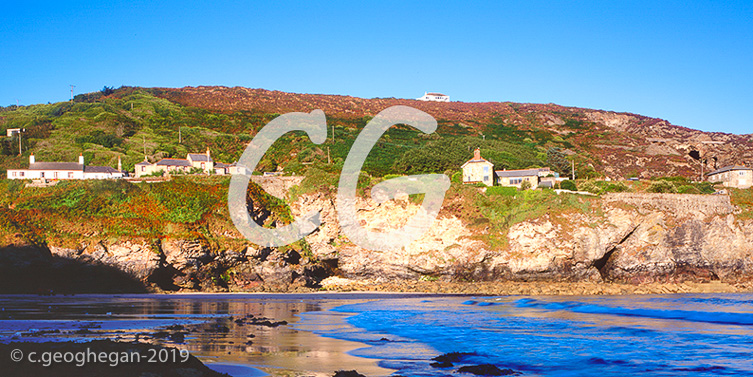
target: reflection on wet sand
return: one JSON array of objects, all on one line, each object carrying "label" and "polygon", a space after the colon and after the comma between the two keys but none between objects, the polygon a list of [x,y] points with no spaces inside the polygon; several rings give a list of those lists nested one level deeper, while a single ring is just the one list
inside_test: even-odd
[{"label": "reflection on wet sand", "polygon": [[[346,352],[364,346],[363,344],[318,336],[311,332],[296,328],[299,313],[322,311],[342,304],[377,299],[380,295],[325,294],[303,295],[239,295],[190,294],[186,295],[129,295],[109,296],[87,295],[42,297],[36,296],[0,296],[0,342],[15,339],[39,341],[106,338],[116,340],[145,342],[185,349],[211,367],[216,364],[217,369],[235,375],[254,375],[259,373],[246,367],[254,367],[275,375],[332,375],[335,370],[353,369],[370,376],[387,376],[393,371],[377,367],[376,361],[352,356]],[[344,325],[344,314],[327,316],[330,326]]]}]

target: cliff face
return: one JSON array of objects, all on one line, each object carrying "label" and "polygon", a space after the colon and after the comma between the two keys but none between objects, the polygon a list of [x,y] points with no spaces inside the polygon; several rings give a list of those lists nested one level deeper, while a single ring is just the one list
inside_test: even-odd
[{"label": "cliff face", "polygon": [[[445,280],[527,280],[645,282],[722,280],[731,282],[748,280],[753,274],[753,221],[735,220],[736,208],[730,204],[729,197],[673,194],[610,194],[602,198],[601,213],[550,215],[516,224],[509,229],[507,246],[495,250],[468,236],[473,232],[458,218],[451,215],[442,216],[426,235],[400,250],[381,252],[365,250],[344,240],[337,225],[333,202],[318,196],[305,197],[292,208],[299,214],[314,209],[322,210],[323,225],[307,239],[315,254],[339,267],[339,273],[345,278],[384,281],[403,279],[439,278]],[[361,223],[373,229],[397,228],[420,207],[407,201],[380,205],[361,201]]]},{"label": "cliff face", "polygon": [[[419,239],[399,250],[384,252],[366,250],[348,241],[340,230],[332,196],[318,193],[300,196],[291,207],[295,216],[320,209],[322,225],[306,238],[308,249],[242,246],[219,249],[200,237],[182,239],[168,238],[152,241],[134,239],[83,241],[77,247],[48,245],[10,245],[0,249],[0,289],[7,292],[84,291],[110,292],[153,289],[170,290],[228,291],[289,290],[299,287],[315,287],[328,276],[382,282],[428,280],[457,281],[533,280],[638,283],[722,280],[730,283],[748,281],[753,277],[753,220],[737,219],[738,210],[726,195],[643,194],[609,194],[597,200],[599,204],[592,213],[570,212],[546,215],[512,225],[504,237],[507,243],[493,248],[476,236],[478,230],[450,211],[442,213],[430,230]],[[405,198],[379,204],[360,198],[357,203],[360,224],[372,231],[385,231],[403,226],[421,207]]]}]

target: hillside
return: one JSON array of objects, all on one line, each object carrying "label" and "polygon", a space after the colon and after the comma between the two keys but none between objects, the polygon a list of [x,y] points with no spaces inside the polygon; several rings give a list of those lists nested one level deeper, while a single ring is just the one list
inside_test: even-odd
[{"label": "hillside", "polygon": [[334,132],[324,145],[315,146],[301,134],[291,134],[276,143],[260,165],[260,171],[281,169],[294,173],[326,165],[328,155],[335,165],[345,157],[360,128],[375,114],[391,105],[408,105],[427,112],[439,121],[436,135],[427,136],[407,127],[393,127],[372,151],[364,170],[377,177],[392,173],[439,172],[454,169],[470,155],[470,148],[480,146],[483,154],[499,168],[513,169],[547,165],[547,151],[553,147],[566,151],[575,162],[579,177],[608,176],[612,178],[671,176],[699,177],[701,168],[700,158],[706,161],[704,172],[726,165],[753,162],[753,143],[751,136],[703,132],[672,125],[663,120],[632,114],[560,106],[552,104],[522,104],[506,102],[470,103],[457,102],[439,103],[390,98],[367,99],[344,96],[288,93],[258,89],[217,87],[155,88],[124,87],[119,89],[78,95],[74,101],[21,107],[12,106],[0,109],[0,133],[9,128],[26,128],[22,141],[22,156],[18,156],[18,141],[14,138],[3,139],[0,161],[2,169],[25,166],[31,151],[42,161],[72,161],[82,152],[89,164],[115,165],[118,157],[123,158],[124,168],[130,169],[146,155],[151,160],[167,157],[184,157],[185,153],[202,151],[209,146],[216,161],[233,162],[258,129],[280,113],[323,109]]}]

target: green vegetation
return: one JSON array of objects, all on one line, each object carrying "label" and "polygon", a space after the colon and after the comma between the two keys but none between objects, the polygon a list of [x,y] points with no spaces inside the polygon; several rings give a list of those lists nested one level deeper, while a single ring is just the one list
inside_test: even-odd
[{"label": "green vegetation", "polygon": [[[22,181],[0,180],[0,235],[7,238],[19,233],[25,241],[37,244],[53,243],[73,246],[85,239],[135,238],[156,239],[167,237],[179,237],[204,238],[214,245],[234,245],[246,242],[238,235],[231,237],[227,235],[237,233],[229,217],[227,206],[228,177],[181,177],[165,182],[135,184],[120,180],[62,181],[52,187],[24,187]],[[266,193],[252,182],[249,186],[247,201],[256,214],[263,214],[264,226],[273,227],[275,223],[289,223],[293,218],[286,203]],[[298,248],[304,248],[304,241],[299,241]],[[5,243],[13,243],[12,239],[5,239]]]},{"label": "green vegetation", "polygon": [[516,192],[514,196],[504,192],[501,194],[496,190],[490,193],[488,189],[486,194],[471,195],[472,204],[483,218],[476,221],[477,225],[482,225],[488,229],[484,234],[484,239],[491,245],[498,245],[505,242],[507,231],[512,225],[528,220],[541,217],[548,214],[550,221],[567,227],[567,222],[559,222],[561,215],[568,212],[589,213],[597,212],[598,199],[579,195],[565,194],[558,195],[552,190],[528,190]]},{"label": "green vegetation", "polygon": [[753,219],[753,188],[751,189],[729,189],[732,204],[742,209],[742,212],[736,215],[736,218],[746,220]]},{"label": "green vegetation", "polygon": [[561,189],[573,191],[578,191],[578,188],[575,182],[571,180],[565,180],[560,183],[560,185]]}]

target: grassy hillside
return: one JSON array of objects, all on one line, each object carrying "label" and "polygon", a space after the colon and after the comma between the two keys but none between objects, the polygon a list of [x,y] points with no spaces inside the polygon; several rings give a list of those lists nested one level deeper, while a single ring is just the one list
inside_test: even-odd
[{"label": "grassy hillside", "polygon": [[[87,164],[116,166],[117,158],[122,158],[124,169],[132,170],[134,164],[143,161],[145,155],[151,161],[167,157],[184,158],[187,152],[202,152],[209,146],[215,161],[232,162],[238,158],[255,133],[280,113],[257,110],[218,111],[183,105],[158,96],[162,92],[158,89],[122,88],[107,94],[97,92],[76,96],[73,102],[2,108],[0,112],[0,133],[9,128],[25,128],[21,142],[22,155],[18,156],[18,138],[3,138],[0,160],[1,169],[26,167],[29,154],[34,153],[38,161],[75,161],[82,152]],[[499,115],[470,126],[466,123],[439,119],[439,128],[435,134],[427,135],[407,126],[394,126],[382,137],[369,155],[364,170],[377,177],[396,172],[443,172],[457,167],[470,157],[473,148],[481,147],[484,156],[494,162],[498,168],[522,168],[545,165],[549,147],[576,148],[571,141],[575,133],[559,136],[510,119],[509,115]],[[338,118],[336,114],[327,114],[329,137],[323,145],[313,145],[303,133],[291,133],[280,139],[266,155],[258,170],[269,171],[281,168],[290,173],[302,174],[312,166],[323,167],[329,159],[335,165],[345,158],[360,130],[372,116]],[[587,153],[580,153],[575,159],[584,173],[593,174],[595,160]],[[578,126],[578,121],[572,121],[572,126]]]}]

